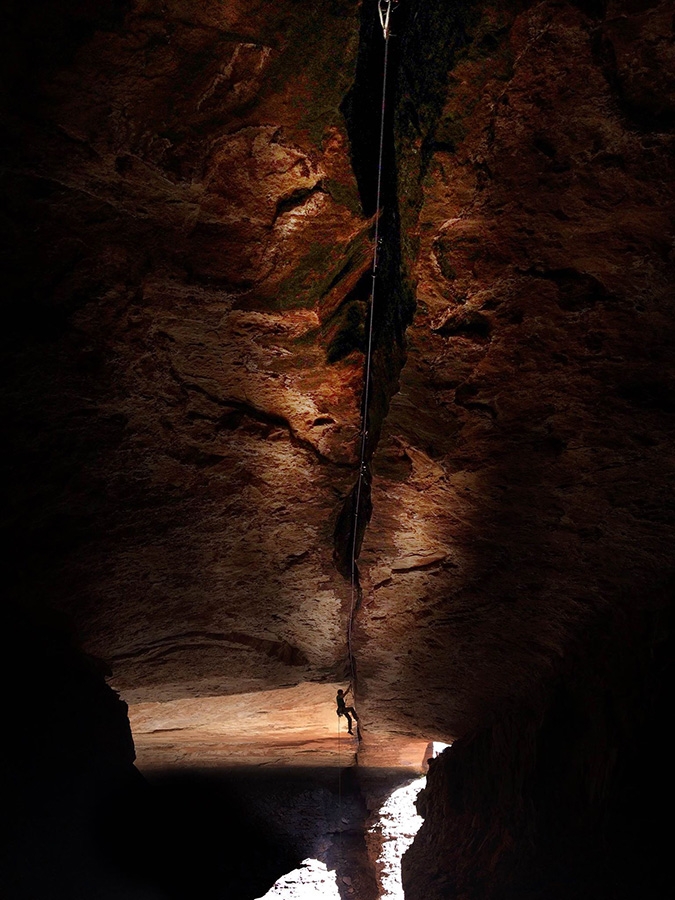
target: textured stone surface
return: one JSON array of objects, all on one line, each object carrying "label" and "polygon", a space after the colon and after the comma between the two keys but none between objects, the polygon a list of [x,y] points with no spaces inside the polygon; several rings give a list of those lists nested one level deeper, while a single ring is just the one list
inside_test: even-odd
[{"label": "textured stone surface", "polygon": [[[505,704],[532,702],[564,657],[625,606],[651,608],[653,595],[669,574],[672,559],[673,423],[673,259],[672,134],[653,131],[646,138],[620,111],[605,62],[621,16],[600,24],[570,4],[541,4],[517,16],[489,6],[476,30],[479,40],[458,59],[433,139],[418,226],[419,250],[412,263],[419,307],[408,335],[408,357],[375,460],[374,511],[361,560],[367,599],[359,618],[359,668],[367,711],[373,704],[393,723],[422,720],[427,734],[455,738],[495,716]],[[634,52],[646,52],[638,26],[633,27]],[[664,9],[658,5],[649,19],[655,29]],[[404,172],[411,150],[400,147]]]},{"label": "textured stone surface", "polygon": [[[650,829],[649,798],[669,797],[660,709],[671,703],[675,372],[673,266],[673,19],[667,0],[448,3],[401,0],[393,39],[370,430],[373,511],[359,561],[362,591],[354,630],[362,768],[414,765],[430,739],[456,742],[434,766],[423,804],[426,822],[407,858],[406,891],[410,898],[604,897],[659,896],[666,849]],[[11,7],[3,37],[2,257],[7,298],[2,339],[6,479],[2,539],[10,559],[6,581],[11,600],[23,608],[56,607],[70,618],[86,651],[112,669],[109,682],[129,705],[140,765],[259,762],[335,761],[333,694],[348,674],[347,633],[351,594],[344,576],[350,494],[356,477],[375,156],[382,56],[375,9],[350,0],[265,3],[108,2]],[[655,892],[635,878],[640,868],[651,873]]]},{"label": "textured stone surface", "polygon": [[[33,122],[18,108],[7,124],[15,139],[7,185],[10,202],[29,183],[35,187],[24,214],[31,224],[14,223],[22,254],[40,254],[32,288],[49,332],[45,345],[11,347],[13,459],[18,475],[11,489],[21,551],[41,559],[45,590],[74,617],[88,651],[107,659],[115,671],[115,685],[130,701],[246,691],[343,672],[345,584],[332,565],[332,530],[341,499],[351,487],[360,392],[361,356],[327,362],[332,343],[341,336],[340,308],[368,258],[367,223],[358,211],[339,102],[349,83],[356,36],[356,5],[348,2],[321,11],[317,11],[230,4],[132,4],[113,26],[96,29],[73,53],[69,63],[42,77]],[[337,79],[324,64],[337,53],[348,62]]]}]

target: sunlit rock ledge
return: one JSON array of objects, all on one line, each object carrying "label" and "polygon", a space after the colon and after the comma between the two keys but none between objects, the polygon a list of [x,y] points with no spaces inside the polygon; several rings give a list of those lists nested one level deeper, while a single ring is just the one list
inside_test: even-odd
[{"label": "sunlit rock ledge", "polygon": [[129,715],[137,757],[136,764],[143,771],[241,765],[339,767],[356,765],[387,769],[409,770],[412,776],[426,771],[425,752],[430,742],[428,737],[384,732],[364,718],[360,719],[361,740],[347,732],[346,720],[336,715],[335,696],[340,684],[315,684],[305,683],[294,687],[242,694],[129,704]]}]

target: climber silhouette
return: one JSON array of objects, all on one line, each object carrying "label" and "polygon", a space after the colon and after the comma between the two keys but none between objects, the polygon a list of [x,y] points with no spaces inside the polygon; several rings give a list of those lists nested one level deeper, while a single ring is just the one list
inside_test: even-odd
[{"label": "climber silhouette", "polygon": [[336,698],[337,708],[337,713],[338,717],[346,716],[348,724],[348,733],[353,735],[352,724],[352,715],[357,724],[359,720],[358,716],[353,706],[347,707],[345,701],[346,696],[352,692],[351,683],[346,690],[338,689]]}]

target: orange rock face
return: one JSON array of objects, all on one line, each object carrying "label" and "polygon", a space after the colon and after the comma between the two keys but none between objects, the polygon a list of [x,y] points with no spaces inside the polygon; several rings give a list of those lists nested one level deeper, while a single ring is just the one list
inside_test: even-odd
[{"label": "orange rock face", "polygon": [[[3,412],[9,466],[4,541],[12,559],[6,583],[21,609],[56,608],[72,621],[84,650],[110,665],[110,683],[130,705],[141,759],[191,765],[232,756],[294,764],[307,751],[332,764],[333,692],[348,674],[350,497],[358,472],[383,50],[376,9],[352,0],[277,3],[110,1],[98,7],[38,4],[42,18],[13,10],[5,49],[3,223],[6,305]],[[457,743],[434,765],[424,805],[427,821],[408,856],[407,897],[505,898],[528,864],[535,819],[548,854],[558,841],[551,810],[581,838],[560,854],[609,842],[616,861],[627,832],[597,823],[649,819],[644,808],[623,808],[617,798],[654,793],[629,781],[648,735],[657,739],[655,703],[669,703],[664,647],[671,647],[675,390],[673,255],[673,11],[667,0],[557,0],[452,4],[402,0],[395,12],[385,126],[381,267],[377,281],[366,497],[354,639],[362,766],[411,766],[430,739]],[[234,720],[246,725],[229,749],[223,737]],[[574,731],[565,765],[555,753]],[[566,894],[551,881],[546,900]]]},{"label": "orange rock face", "polygon": [[[668,322],[672,316],[672,134],[639,131],[612,87],[616,34],[632,29],[635,53],[648,54],[640,36],[661,21],[663,6],[633,18],[617,13],[600,23],[567,4],[543,4],[516,16],[496,7],[485,9],[476,35],[496,48],[487,54],[474,42],[451,71],[445,102],[431,144],[411,272],[417,286],[417,313],[408,334],[408,357],[375,460],[374,511],[362,560],[368,598],[360,619],[360,669],[368,699],[395,697],[393,723],[403,713],[438,736],[458,737],[493,717],[505,703],[535,702],[536,686],[609,615],[624,607],[650,607],[667,568],[673,533],[662,505],[672,488],[673,343]],[[411,148],[400,147],[401,168],[410,167]]]},{"label": "orange rock face", "polygon": [[[352,485],[359,417],[362,357],[355,350],[343,306],[369,259],[368,221],[361,215],[339,103],[351,80],[357,35],[356,4],[346,2],[329,12],[230,4],[135,4],[112,28],[98,27],[64,65],[42,77],[38,124],[28,134],[20,109],[8,120],[17,135],[14,179],[32,181],[44,192],[28,206],[39,233],[21,244],[44,257],[34,274],[39,301],[59,322],[46,352],[11,348],[19,373],[41,367],[40,384],[18,386],[39,427],[39,455],[69,470],[48,501],[49,513],[21,506],[29,471],[15,488],[28,552],[41,526],[49,546],[60,528],[72,551],[45,580],[50,594],[75,620],[87,650],[111,663],[115,685],[130,702],[256,690],[343,674],[345,647],[343,608],[348,593],[332,562],[332,529],[342,500]],[[16,453],[20,466],[33,437],[19,426]],[[337,55],[347,62],[336,78],[326,63]],[[57,432],[68,446],[63,457],[50,451]]]}]

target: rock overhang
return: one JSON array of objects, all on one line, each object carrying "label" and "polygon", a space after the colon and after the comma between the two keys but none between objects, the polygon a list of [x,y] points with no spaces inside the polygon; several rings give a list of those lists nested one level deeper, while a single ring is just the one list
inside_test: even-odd
[{"label": "rock overhang", "polygon": [[[344,676],[349,589],[333,562],[336,527],[354,484],[362,371],[363,277],[372,222],[361,210],[341,103],[357,72],[357,3],[337,3],[321,19],[263,5],[205,4],[186,18],[176,4],[159,17],[151,4],[131,4],[129,16],[82,31],[66,57],[35,60],[28,80],[40,99],[29,120],[15,103],[8,120],[14,138],[6,181],[13,257],[8,428],[13,437],[8,546],[15,547],[16,592],[46,598],[74,619],[86,650],[109,661],[121,693],[135,703],[230,702],[232,696],[322,684],[328,695]],[[358,703],[372,734],[460,738],[520,710],[543,717],[553,685],[570,681],[583,708],[576,668],[621,703],[629,697],[620,660],[655,658],[670,596],[672,443],[672,209],[667,4],[612,4],[458,5],[461,28],[449,44],[440,4],[419,5],[400,34],[389,201],[400,204],[387,226],[385,295],[396,302],[378,320],[373,512],[359,564],[363,600],[357,619]]]}]

